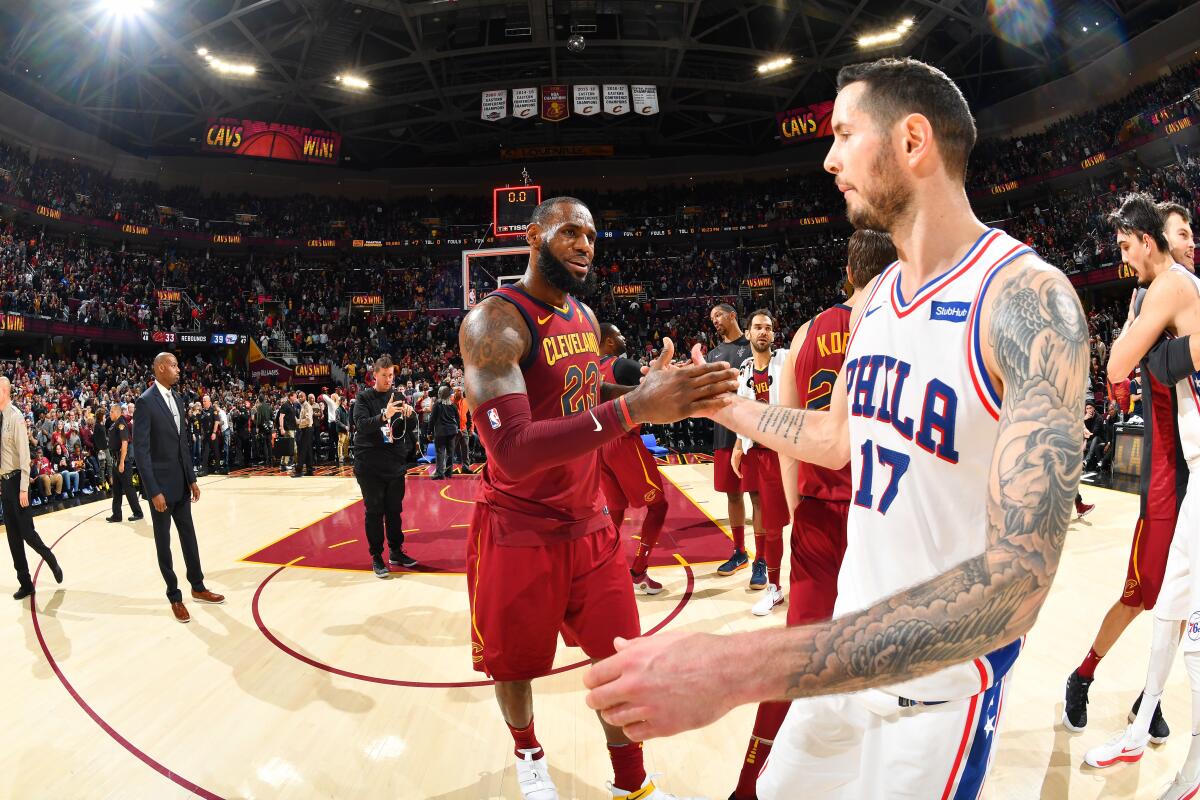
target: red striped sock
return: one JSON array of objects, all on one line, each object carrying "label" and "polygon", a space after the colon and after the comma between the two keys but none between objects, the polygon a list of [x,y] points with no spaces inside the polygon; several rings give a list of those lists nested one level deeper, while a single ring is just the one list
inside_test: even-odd
[{"label": "red striped sock", "polygon": [[[522,729],[515,728],[509,724],[508,727],[513,737],[515,744],[514,754],[520,758],[522,755],[521,750],[532,751],[542,751],[541,746],[536,737],[534,730],[533,720],[531,717],[529,725]],[[543,752],[534,753],[534,758],[538,758],[545,753]]]},{"label": "red striped sock", "polygon": [[738,526],[731,526],[731,529],[736,551],[744,553],[746,549],[745,540],[745,525],[740,525]]},{"label": "red striped sock", "polygon": [[625,792],[634,792],[641,788],[646,779],[646,773],[644,768],[642,747],[641,743],[634,743],[617,745],[609,744],[608,749],[614,772],[613,786]]},{"label": "red striped sock", "polygon": [[1095,670],[1103,656],[1097,654],[1094,649],[1090,649],[1077,671],[1080,677],[1087,679],[1094,679]]},{"label": "red striped sock", "polygon": [[737,786],[733,794],[734,800],[754,800],[756,796],[756,781],[786,714],[790,704],[785,702],[760,704],[756,716],[751,739],[741,769]]}]

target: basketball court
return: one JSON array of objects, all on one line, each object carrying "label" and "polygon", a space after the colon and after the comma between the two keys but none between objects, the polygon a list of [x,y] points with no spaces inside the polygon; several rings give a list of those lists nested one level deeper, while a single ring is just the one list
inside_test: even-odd
[{"label": "basketball court", "polygon": [[[209,587],[228,596],[223,606],[188,603],[193,622],[177,625],[162,594],[149,522],[106,524],[107,503],[90,504],[37,518],[37,528],[60,556],[67,578],[61,587],[40,567],[34,602],[8,603],[0,624],[2,702],[9,720],[22,720],[0,762],[0,796],[16,798],[350,798],[519,798],[511,749],[488,682],[470,668],[468,600],[462,569],[476,477],[410,478],[405,517],[409,552],[425,565],[422,571],[375,579],[367,557],[358,487],[349,477],[328,476],[296,481],[265,475],[202,478],[203,497],[194,510]],[[1087,519],[1073,522],[1058,577],[1012,677],[994,767],[982,796],[1003,800],[1157,796],[1183,758],[1190,698],[1182,665],[1176,665],[1163,702],[1174,733],[1166,745],[1153,749],[1137,764],[1098,772],[1081,767],[1084,751],[1124,727],[1126,713],[1144,679],[1151,620],[1139,619],[1099,666],[1086,733],[1071,735],[1060,726],[1063,681],[1085,651],[1121,584],[1137,506],[1137,496],[1084,486],[1085,499],[1098,505]],[[712,492],[710,464],[664,466],[672,508],[652,566],[665,592],[638,600],[644,630],[735,632],[783,624],[783,608],[767,619],[752,617],[747,572],[720,579],[713,568],[729,554],[724,497]],[[583,702],[581,651],[560,645],[556,673],[535,682],[537,726],[562,797],[602,800],[611,774],[600,727]],[[670,791],[723,799],[734,786],[754,710],[743,707],[706,729],[647,744],[647,771],[664,773]],[[623,531],[626,539],[637,532],[641,511],[631,510]]]}]

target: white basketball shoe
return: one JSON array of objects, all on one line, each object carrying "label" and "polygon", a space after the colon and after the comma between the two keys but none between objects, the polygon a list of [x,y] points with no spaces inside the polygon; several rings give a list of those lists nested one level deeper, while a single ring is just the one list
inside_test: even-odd
[{"label": "white basketball shoe", "polygon": [[1085,755],[1085,762],[1092,767],[1101,768],[1109,767],[1122,762],[1133,763],[1141,759],[1149,739],[1148,735],[1135,739],[1132,734],[1132,725],[1104,744],[1089,749]]},{"label": "white basketball shoe", "polygon": [[[524,800],[559,800],[559,795],[549,773],[548,764],[544,751],[540,748],[535,750],[520,749],[516,765],[518,784]],[[533,759],[534,754],[540,752],[541,756]]]},{"label": "white basketball shoe", "polygon": [[1176,775],[1175,779],[1171,785],[1159,798],[1159,800],[1192,800],[1200,794],[1200,777],[1193,779],[1186,779],[1181,772]]},{"label": "white basketball shoe", "polygon": [[755,604],[752,608],[752,613],[757,616],[769,616],[775,607],[784,603],[785,597],[780,588],[774,584],[769,584],[765,593]]},{"label": "white basketball shoe", "polygon": [[667,792],[656,786],[653,779],[659,776],[656,774],[647,776],[640,789],[631,792],[615,787],[611,782],[606,785],[615,800],[707,800],[706,798],[692,797],[681,797]]}]

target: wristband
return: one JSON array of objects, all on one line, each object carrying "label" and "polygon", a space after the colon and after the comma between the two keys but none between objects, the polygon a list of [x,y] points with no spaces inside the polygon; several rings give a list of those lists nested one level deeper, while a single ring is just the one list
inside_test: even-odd
[{"label": "wristband", "polygon": [[617,406],[622,415],[625,426],[630,430],[634,429],[637,425],[632,419],[625,396],[623,395],[617,398]]}]

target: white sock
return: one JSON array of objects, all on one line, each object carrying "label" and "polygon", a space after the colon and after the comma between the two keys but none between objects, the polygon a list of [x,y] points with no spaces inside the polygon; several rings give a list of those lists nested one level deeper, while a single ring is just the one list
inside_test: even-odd
[{"label": "white sock", "polygon": [[1186,780],[1193,780],[1200,775],[1200,652],[1186,652],[1184,656],[1185,665],[1188,673],[1191,686],[1192,708],[1191,740],[1189,750],[1181,772]]},{"label": "white sock", "polygon": [[1131,732],[1135,739],[1147,737],[1154,712],[1161,698],[1174,658],[1178,643],[1178,620],[1164,620],[1156,618],[1152,632],[1152,644],[1147,673],[1147,679],[1138,713],[1131,727]]}]

